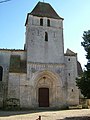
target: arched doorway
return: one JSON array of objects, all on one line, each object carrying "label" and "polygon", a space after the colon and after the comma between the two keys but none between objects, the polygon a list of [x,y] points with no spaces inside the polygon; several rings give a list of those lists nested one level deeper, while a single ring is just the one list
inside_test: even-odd
[{"label": "arched doorway", "polygon": [[38,97],[39,107],[49,107],[49,88],[39,88],[38,91]]},{"label": "arched doorway", "polygon": [[[63,100],[62,87],[62,82],[60,76],[58,74],[48,70],[42,70],[44,71],[40,71],[36,72],[32,79],[34,88],[33,91],[34,94],[31,95],[33,95],[32,97],[33,105],[34,103],[36,107],[54,107],[58,106],[59,101],[60,102],[60,106],[61,105],[63,101],[62,98]],[[46,106],[45,101],[43,101],[45,98],[47,102],[46,101],[47,105]],[[45,92],[46,94],[48,97],[45,97]],[[42,101],[42,104],[41,102]]]}]

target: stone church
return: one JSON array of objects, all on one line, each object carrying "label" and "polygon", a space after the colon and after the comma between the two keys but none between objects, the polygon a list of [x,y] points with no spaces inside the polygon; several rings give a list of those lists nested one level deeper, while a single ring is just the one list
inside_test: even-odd
[{"label": "stone church", "polygon": [[2,107],[8,105],[15,106],[17,105],[21,107],[19,108],[32,108],[46,107],[53,108],[62,108],[66,106],[73,105],[78,105],[79,103],[79,91],[77,87],[76,86],[76,78],[80,74],[81,68],[80,64],[77,60],[77,54],[72,51],[68,49],[67,50],[65,54],[64,51],[64,47],[63,26],[63,18],[59,16],[49,3],[39,2],[37,4],[31,12],[27,14],[26,22],[25,24],[26,28],[26,32],[25,35],[26,35],[24,48],[23,50],[7,49],[0,49],[0,107]]}]

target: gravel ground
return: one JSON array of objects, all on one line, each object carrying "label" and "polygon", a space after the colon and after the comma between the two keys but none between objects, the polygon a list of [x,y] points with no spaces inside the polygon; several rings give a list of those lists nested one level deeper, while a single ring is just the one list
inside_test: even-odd
[{"label": "gravel ground", "polygon": [[44,111],[46,110],[39,111],[41,110],[35,111],[37,110],[31,111],[0,111],[0,120],[35,120],[40,116],[41,116],[41,120],[90,120],[90,109],[82,109],[78,110],[69,110],[55,111]]}]

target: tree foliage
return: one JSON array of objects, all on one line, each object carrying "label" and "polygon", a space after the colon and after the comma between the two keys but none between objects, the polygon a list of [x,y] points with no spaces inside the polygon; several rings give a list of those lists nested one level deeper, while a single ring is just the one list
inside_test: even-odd
[{"label": "tree foliage", "polygon": [[83,36],[84,37],[82,37],[84,41],[82,42],[81,43],[81,44],[84,48],[86,52],[86,59],[90,59],[90,30],[86,31],[84,31]]},{"label": "tree foliage", "polygon": [[84,31],[83,35],[82,39],[83,37],[83,42],[81,42],[81,44],[84,48],[84,49],[86,52],[86,58],[88,61],[86,65],[85,64],[86,69],[83,73],[81,77],[76,79],[76,83],[78,87],[81,91],[81,92],[84,96],[85,97],[90,99],[90,30],[86,31]]}]

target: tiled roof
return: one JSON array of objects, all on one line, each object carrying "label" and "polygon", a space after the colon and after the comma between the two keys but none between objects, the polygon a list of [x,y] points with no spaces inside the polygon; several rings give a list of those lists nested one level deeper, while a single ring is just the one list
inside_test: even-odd
[{"label": "tiled roof", "polygon": [[56,19],[64,19],[60,17],[52,7],[49,3],[39,2],[38,3],[32,11],[31,13],[28,13],[25,25],[27,24],[28,16],[31,15],[41,17],[46,17]]},{"label": "tiled roof", "polygon": [[0,48],[0,51],[19,51],[17,52],[22,51],[24,52],[26,50],[20,49],[9,49],[5,48],[7,49],[3,48],[4,49]]},{"label": "tiled roof", "polygon": [[55,11],[49,3],[39,2],[38,3],[35,7],[30,14],[33,15],[37,16],[46,17],[58,19],[62,19],[61,18]]},{"label": "tiled roof", "polygon": [[65,56],[76,56],[78,54],[76,53],[75,53],[69,49],[68,48],[65,54]]}]

